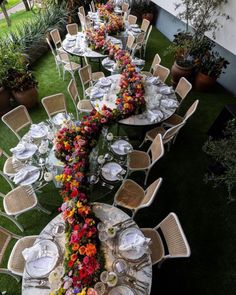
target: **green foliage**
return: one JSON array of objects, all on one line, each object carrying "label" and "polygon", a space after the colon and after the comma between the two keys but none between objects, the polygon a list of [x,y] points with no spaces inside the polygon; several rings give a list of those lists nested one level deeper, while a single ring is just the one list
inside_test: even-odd
[{"label": "green foliage", "polygon": [[221,184],[225,185],[228,191],[229,199],[232,200],[231,194],[236,185],[236,124],[236,120],[234,119],[228,122],[227,126],[224,132],[225,138],[217,140],[210,138],[208,140],[203,147],[203,151],[209,155],[216,164],[220,165],[220,172],[213,172],[206,175],[206,182],[212,181],[215,187],[219,186]]}]

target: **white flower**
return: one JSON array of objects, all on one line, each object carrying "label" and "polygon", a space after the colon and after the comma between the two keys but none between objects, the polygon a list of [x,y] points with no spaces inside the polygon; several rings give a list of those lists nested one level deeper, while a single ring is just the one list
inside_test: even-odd
[{"label": "white flower", "polygon": [[103,155],[100,155],[97,160],[100,165],[101,163],[101,165],[105,163],[105,160]]},{"label": "white flower", "polygon": [[44,179],[47,183],[48,182],[52,181],[53,177],[52,173],[49,172],[45,172],[44,175]]},{"label": "white flower", "polygon": [[113,135],[114,134],[110,132],[106,135],[108,136],[106,137],[108,141],[112,141],[114,137]]}]

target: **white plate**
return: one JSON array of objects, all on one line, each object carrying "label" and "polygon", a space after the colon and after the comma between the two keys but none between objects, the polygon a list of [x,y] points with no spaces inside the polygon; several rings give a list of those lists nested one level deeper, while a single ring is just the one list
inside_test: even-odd
[{"label": "white plate", "polygon": [[134,295],[136,294],[134,290],[133,291],[130,287],[123,285],[119,286],[117,286],[113,288],[109,291],[108,295]]},{"label": "white plate", "polygon": [[39,139],[45,137],[47,135],[48,131],[47,126],[40,124],[36,125],[38,124],[33,124],[30,129],[29,133],[31,137],[35,139]]},{"label": "white plate", "polygon": [[[122,172],[123,169],[122,168],[118,163],[114,162],[109,162],[104,165],[103,166],[101,170],[101,173],[104,178],[105,179],[109,181],[116,181],[120,179],[118,177],[117,179],[116,172],[120,173],[118,171]],[[106,170],[111,172],[107,172],[102,169],[105,168],[105,170]]]},{"label": "white plate", "polygon": [[141,231],[139,229],[134,227],[131,227],[126,229],[119,235],[118,242],[118,248],[117,248],[121,255],[128,260],[135,260],[139,259],[144,255],[146,250],[145,247],[132,248],[132,249],[125,251],[121,251],[119,250],[119,246],[123,244],[124,240],[128,238],[129,238],[131,241],[133,236],[134,238],[138,235],[142,235]]},{"label": "white plate", "polygon": [[135,33],[141,33],[141,29],[139,28],[132,28],[132,31]]},{"label": "white plate", "polygon": [[132,149],[132,146],[128,141],[121,139],[117,140],[111,145],[111,147],[112,149],[114,153],[115,153],[122,156],[122,155],[126,155],[128,153],[121,147],[126,146],[130,146]]},{"label": "white plate", "polygon": [[52,120],[54,124],[59,126],[63,124],[63,122],[69,118],[70,117],[66,114],[64,113],[59,113],[53,117]]},{"label": "white plate", "polygon": [[[40,175],[40,171],[38,167],[32,166],[27,166],[25,167],[24,167],[16,173],[14,178],[13,180],[16,184],[25,185],[29,185],[37,181]],[[22,180],[18,181],[17,180],[19,174],[22,174],[20,173],[25,174],[25,177],[22,178]]]},{"label": "white plate", "polygon": [[131,24],[130,27],[133,28],[138,28],[140,26],[137,24]]},{"label": "white plate", "polygon": [[111,85],[112,81],[108,78],[102,78],[99,80],[99,84],[102,86],[107,87]]},{"label": "white plate", "polygon": [[28,159],[34,155],[37,150],[38,149],[36,145],[28,143],[27,145],[26,143],[26,147],[24,151],[19,153],[19,152],[14,153],[15,157],[19,160],[22,160],[23,161]]},{"label": "white plate", "polygon": [[42,250],[41,257],[35,258],[35,260],[26,262],[26,270],[27,272],[31,277],[40,278],[47,276],[55,267],[57,263],[59,255],[58,250],[58,248],[56,244],[50,240],[40,240],[38,243],[40,246]]}]

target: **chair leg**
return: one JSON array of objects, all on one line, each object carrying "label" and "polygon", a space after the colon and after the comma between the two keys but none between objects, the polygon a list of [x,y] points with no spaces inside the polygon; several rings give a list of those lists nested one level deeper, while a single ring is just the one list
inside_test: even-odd
[{"label": "chair leg", "polygon": [[146,172],[145,170],[145,179],[144,184],[146,187],[148,177],[149,175],[150,170],[149,168]]},{"label": "chair leg", "polygon": [[24,230],[23,228],[14,217],[10,216],[5,213],[1,211],[0,210],[0,215],[5,217],[12,221],[23,233]]},{"label": "chair leg", "polygon": [[158,264],[158,269],[160,269],[162,265],[165,260],[164,257]]},{"label": "chair leg", "polygon": [[143,141],[139,146],[140,149],[146,141],[147,141],[146,136]]},{"label": "chair leg", "polygon": [[15,280],[19,283],[20,282],[22,278],[20,276],[13,274],[10,270],[6,269],[0,268],[0,273],[5,274],[7,274],[13,277],[14,279],[15,277]]},{"label": "chair leg", "polygon": [[12,183],[9,179],[8,176],[3,173],[1,172],[3,171],[0,171],[0,175],[6,180],[9,185],[10,185],[11,189],[14,189],[14,187]]},{"label": "chair leg", "polygon": [[37,209],[49,215],[52,213],[43,207],[38,203],[36,207]]}]

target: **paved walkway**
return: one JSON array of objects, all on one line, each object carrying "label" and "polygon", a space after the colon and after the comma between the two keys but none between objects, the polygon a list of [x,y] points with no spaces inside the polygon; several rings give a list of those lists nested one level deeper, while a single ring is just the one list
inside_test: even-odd
[{"label": "paved walkway", "polygon": [[[11,8],[7,10],[9,16],[11,16],[9,15],[25,9],[25,7],[23,3],[24,2],[22,2],[18,4],[13,7],[11,7]],[[4,15],[1,11],[0,16],[0,20],[2,19],[6,19],[4,17]]]}]

